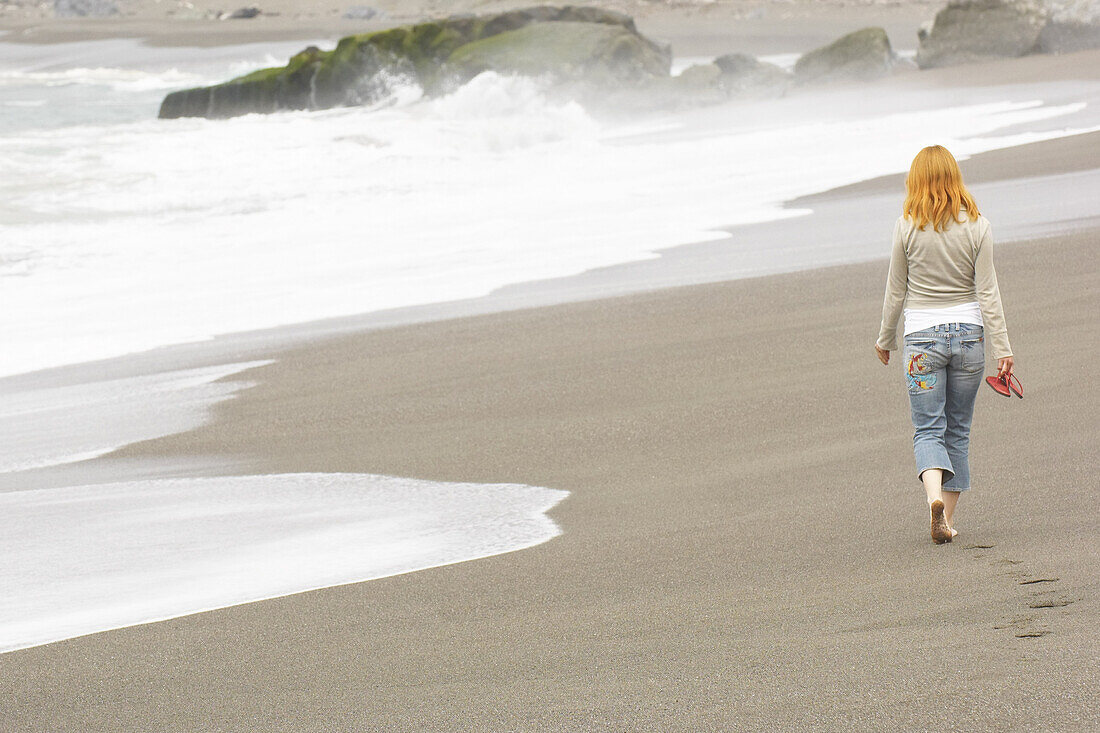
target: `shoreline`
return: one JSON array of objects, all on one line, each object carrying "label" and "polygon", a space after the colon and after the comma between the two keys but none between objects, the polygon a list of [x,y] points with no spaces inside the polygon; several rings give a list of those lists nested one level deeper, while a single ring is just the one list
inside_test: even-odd
[{"label": "shoreline", "polygon": [[[1100,159],[1100,132],[1089,132],[989,151],[959,162],[967,185],[983,184],[1014,177],[1027,178],[1093,170]],[[869,179],[856,183],[784,202],[786,208],[811,207],[827,201],[892,192],[903,198],[906,174],[902,172]],[[1027,173],[1022,176],[1013,176],[1014,172],[1022,169]]]},{"label": "shoreline", "polygon": [[[786,201],[783,208],[810,208],[822,224],[808,227],[802,217],[723,227],[731,237],[684,244],[658,251],[657,259],[620,263],[550,280],[529,280],[506,285],[482,296],[456,301],[444,301],[274,326],[257,330],[217,334],[209,340],[168,345],[94,361],[75,363],[0,377],[0,392],[72,384],[261,358],[283,348],[338,336],[507,311],[544,307],[567,302],[580,302],[705,283],[755,278],[889,258],[887,249],[874,250],[874,213],[866,210],[869,201],[881,212],[899,205],[903,197],[904,173],[878,177]],[[983,184],[1092,171],[1090,154],[1100,146],[1100,130],[980,153],[961,163],[968,184]],[[730,246],[736,241],[765,241],[776,247],[802,230],[833,225],[856,210],[864,213],[863,232],[871,248],[864,256],[775,267],[768,272],[737,273],[739,263],[729,258],[744,256]],[[1067,223],[1065,231],[1089,229],[1096,223],[1085,220]],[[1033,231],[1015,236],[1016,241],[1035,237]],[[998,227],[998,242],[1011,243],[1014,237],[1004,238]]]},{"label": "shoreline", "polygon": [[[324,333],[438,319],[507,308],[526,307],[521,289],[538,293],[530,304],[536,305],[675,285],[742,277],[749,273],[726,260],[716,269],[713,261],[699,265],[699,258],[687,253],[717,253],[729,239],[718,242],[685,242],[670,248],[651,250],[661,267],[646,261],[612,265],[550,280],[520,280],[470,300],[440,302],[336,316],[317,323],[303,321],[252,330],[210,335],[214,341],[262,341],[268,347],[288,334],[290,338],[310,338],[310,331],[318,328]],[[800,115],[819,104],[823,110],[857,108],[865,97],[898,100],[900,112],[934,102],[940,94],[954,105],[970,102],[993,103],[1004,98],[997,90],[1000,85],[1013,84],[1017,104],[1034,90],[1037,99],[1046,99],[1048,89],[1063,104],[1069,97],[1064,90],[1075,82],[1086,82],[1087,106],[1093,108],[1100,79],[1100,50],[1057,56],[1039,56],[983,62],[966,66],[964,75],[954,68],[902,73],[874,82],[809,89],[789,99],[769,100],[743,107],[745,114],[757,124],[766,124],[769,118]],[[1017,148],[1022,154],[1032,148],[1028,145],[1008,147],[996,170],[974,179],[975,183],[996,182],[1015,175],[1015,171],[1025,167],[1030,177],[1042,172],[1052,175],[1091,170],[1087,161],[1096,148],[1096,138],[1087,133],[1060,146],[1038,142],[1027,160],[1019,161],[1013,157]],[[848,193],[878,194],[893,187],[900,191],[900,174],[789,199],[779,205],[788,211],[824,203],[834,224],[852,211],[836,205]],[[737,226],[715,225],[710,230],[742,238],[763,235],[778,243],[800,226],[777,220],[757,225]],[[761,274],[861,260],[875,255],[874,250],[866,249],[858,255],[832,253],[813,262],[793,261],[754,274]],[[1045,122],[1026,123],[1003,132],[1050,129],[1057,125],[1082,127],[1095,121],[1087,109]],[[68,368],[64,366],[0,379],[0,388],[10,379],[19,382]],[[684,111],[685,118],[706,118],[712,107]],[[166,345],[159,348],[185,354],[189,349]],[[1038,237],[1044,232],[1028,230],[1014,236]],[[145,352],[118,357],[145,360]],[[1090,226],[1089,222],[1079,220],[1066,226]],[[655,271],[677,259],[663,274]],[[1028,195],[1023,191],[1012,194],[1026,201]],[[1053,185],[1068,189],[1070,182]],[[979,162],[979,172],[990,165]],[[880,111],[890,108],[877,101]],[[172,365],[171,357],[159,363]]]}]

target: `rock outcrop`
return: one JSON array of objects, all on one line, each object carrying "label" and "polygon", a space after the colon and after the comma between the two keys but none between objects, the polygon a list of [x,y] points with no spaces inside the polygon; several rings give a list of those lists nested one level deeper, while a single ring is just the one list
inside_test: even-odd
[{"label": "rock outcrop", "polygon": [[672,55],[667,44],[658,44],[638,33],[630,16],[592,7],[540,6],[484,16],[467,14],[342,38],[331,52],[310,47],[293,56],[285,67],[263,69],[219,85],[183,90],[166,95],[160,109],[160,118],[195,116],[222,118],[248,113],[298,109],[318,109],[369,104],[385,97],[395,79],[405,78],[420,85],[429,96],[450,91],[484,70],[544,76],[554,82],[581,84],[593,90],[605,86],[642,84],[668,74]]},{"label": "rock outcrop", "polygon": [[461,46],[449,55],[447,63],[460,80],[466,80],[487,69],[503,73],[535,76],[544,75],[556,81],[584,81],[599,85],[611,86],[636,83],[668,74],[670,60],[655,43],[617,24],[569,21],[530,24],[518,29],[499,33]]},{"label": "rock outcrop", "polygon": [[356,5],[348,8],[344,13],[342,17],[347,19],[362,20],[366,20],[378,18],[384,18],[386,14],[382,11],[374,7],[361,5]]},{"label": "rock outcrop", "polygon": [[798,84],[872,80],[888,75],[893,69],[896,59],[885,30],[871,26],[846,35],[829,45],[810,51],[799,58],[794,67],[794,78]]},{"label": "rock outcrop", "polygon": [[1047,6],[1040,0],[954,0],[937,13],[930,29],[920,35],[916,61],[921,68],[940,67],[998,57],[1018,57],[1038,51],[1039,37],[1049,18]]},{"label": "rock outcrop", "polygon": [[1065,53],[1087,49],[1100,48],[1100,3],[1096,0],[1048,0],[1049,18],[1039,35],[1038,50],[1043,53]]},{"label": "rock outcrop", "polygon": [[[689,65],[677,75],[651,83],[631,100],[627,100],[627,106],[642,110],[648,108],[671,110],[709,105],[726,101],[728,95],[721,85],[722,71],[715,63]],[[616,104],[622,104],[621,100],[616,100]]]},{"label": "rock outcrop", "polygon": [[778,66],[762,61],[751,55],[740,53],[732,53],[715,58],[713,63],[722,72],[718,84],[731,96],[780,96],[787,92],[792,80],[792,75]]},{"label": "rock outcrop", "polygon": [[600,108],[614,112],[642,112],[650,110],[675,110],[721,103],[734,99],[754,99],[783,96],[791,85],[791,75],[776,65],[762,62],[748,54],[728,54],[715,58],[713,62],[690,65],[675,76],[658,77],[642,84],[612,92],[595,101]]},{"label": "rock outcrop", "polygon": [[110,0],[54,0],[53,9],[56,17],[106,17],[120,15],[120,11],[115,3]]},{"label": "rock outcrop", "polygon": [[231,20],[240,19],[251,19],[257,17],[263,13],[258,7],[252,6],[240,8],[231,12],[225,13],[220,17],[223,19]]}]

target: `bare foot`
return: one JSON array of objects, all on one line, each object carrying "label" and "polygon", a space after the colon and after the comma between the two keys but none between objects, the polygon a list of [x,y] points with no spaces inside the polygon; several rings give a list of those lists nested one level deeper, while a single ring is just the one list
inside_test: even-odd
[{"label": "bare foot", "polygon": [[942,500],[937,499],[930,504],[931,516],[931,534],[933,541],[937,544],[941,544],[951,542],[953,537],[951,530],[946,521],[944,513],[944,505]]}]

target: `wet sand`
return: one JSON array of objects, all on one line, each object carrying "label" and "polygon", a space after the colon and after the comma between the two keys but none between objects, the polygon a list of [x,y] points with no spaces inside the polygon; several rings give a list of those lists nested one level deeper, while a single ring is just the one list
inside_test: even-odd
[{"label": "wet sand", "polygon": [[[1091,171],[1100,165],[1100,132],[1092,132],[981,153],[970,160],[960,163],[968,186],[1010,179],[1025,174],[1029,177],[1063,174],[1069,172]],[[790,201],[787,205],[795,208],[814,207],[828,201],[880,194],[885,191],[901,194],[905,189],[905,172],[871,179]]]}]

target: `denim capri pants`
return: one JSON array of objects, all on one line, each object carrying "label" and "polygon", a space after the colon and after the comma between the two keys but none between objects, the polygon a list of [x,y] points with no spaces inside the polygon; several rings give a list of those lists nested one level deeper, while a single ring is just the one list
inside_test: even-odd
[{"label": "denim capri pants", "polygon": [[949,323],[904,335],[904,365],[914,431],[914,450],[918,479],[923,471],[930,468],[939,468],[944,470],[943,489],[958,492],[970,489],[970,477],[968,457],[969,438],[976,396],[983,378],[985,358],[983,329],[980,325],[965,323]]}]

